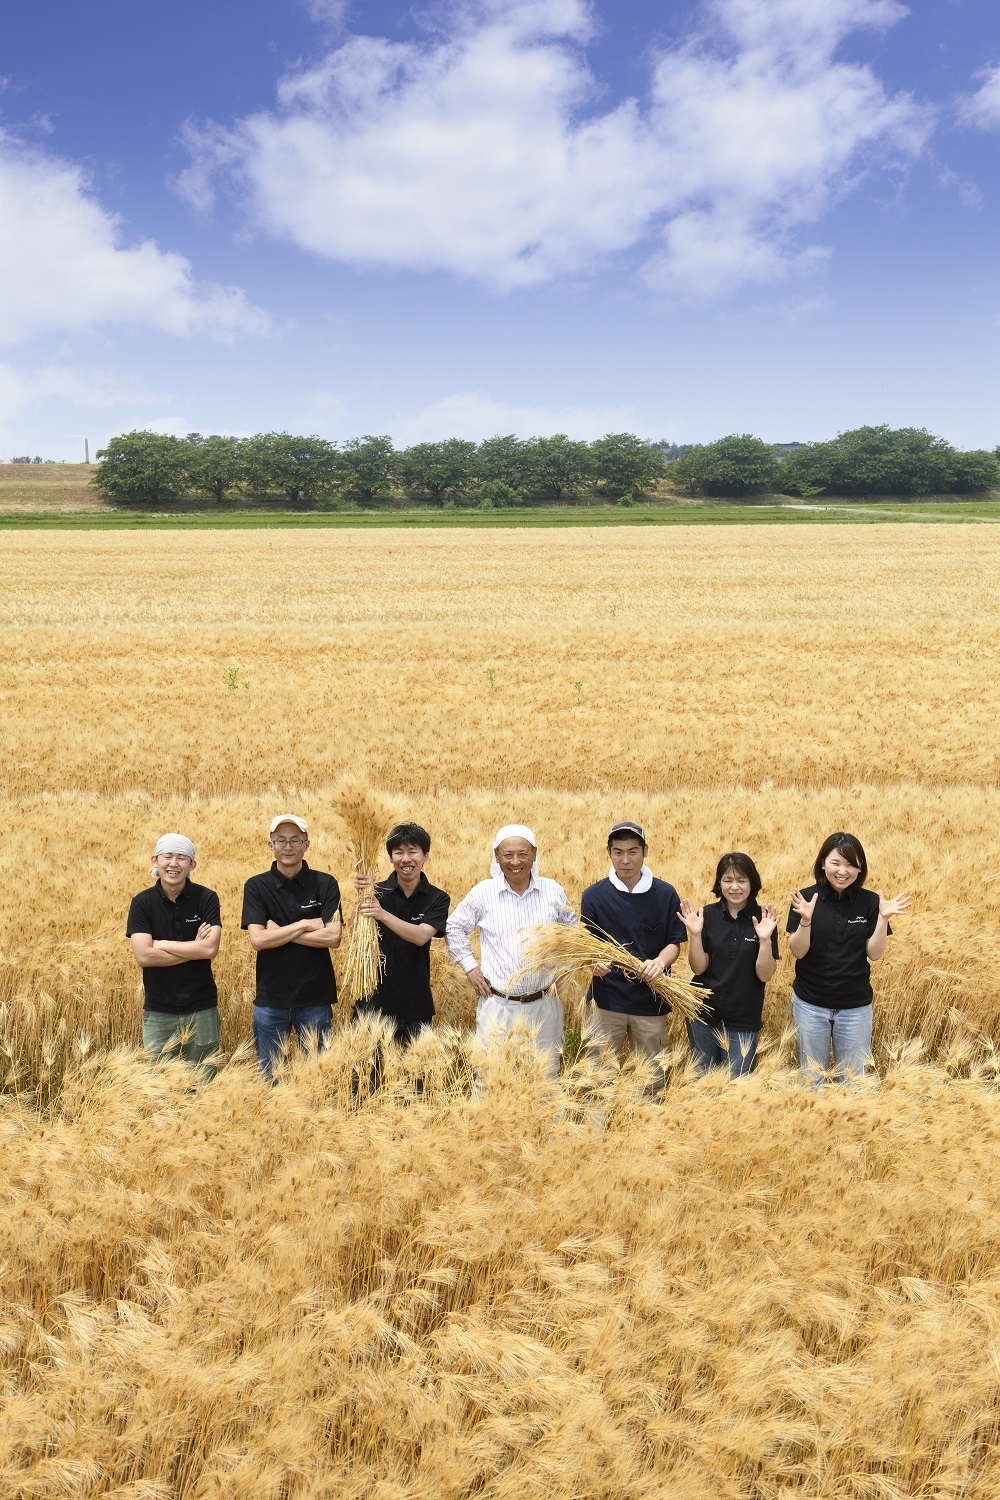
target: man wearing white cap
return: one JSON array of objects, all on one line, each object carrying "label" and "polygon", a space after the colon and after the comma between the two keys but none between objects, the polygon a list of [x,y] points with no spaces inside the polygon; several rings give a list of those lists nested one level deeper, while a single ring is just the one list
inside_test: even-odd
[{"label": "man wearing white cap", "polygon": [[[525,970],[524,945],[530,929],[550,921],[570,926],[578,921],[560,884],[538,875],[536,837],[525,825],[507,825],[499,829],[494,839],[491,878],[476,885],[447,920],[446,938],[451,959],[462,968],[477,995],[477,1035],[486,1047],[521,1022],[532,1030],[550,1076],[557,1076],[563,1045],[563,1006],[555,990],[552,970]],[[471,949],[470,935],[478,929],[482,959],[477,961]]]},{"label": "man wearing white cap", "polygon": [[152,868],[154,884],[136,895],[131,902],[126,932],[144,981],[143,1043],[151,1058],[178,1057],[197,1067],[203,1079],[214,1077],[215,1067],[206,1060],[218,1053],[220,1029],[216,985],[211,967],[219,949],[221,934],[220,908],[217,893],[189,880],[196,863],[194,843],[180,834],[166,834],[155,845]]},{"label": "man wearing white cap", "polygon": [[307,822],[296,814],[280,814],[271,821],[269,843],[274,859],[269,870],[246,881],[241,922],[257,955],[253,1034],[262,1073],[270,1079],[293,1030],[301,1041],[308,1036],[325,1045],[332,1023],[332,1007],[336,1002],[336,985],[331,952],[341,942],[341,897],[338,882],[331,875],[311,869],[304,858],[309,842]]}]

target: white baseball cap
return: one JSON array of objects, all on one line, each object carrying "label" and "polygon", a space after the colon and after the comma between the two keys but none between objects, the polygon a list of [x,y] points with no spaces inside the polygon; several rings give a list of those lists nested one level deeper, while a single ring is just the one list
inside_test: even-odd
[{"label": "white baseball cap", "polygon": [[290,823],[296,826],[308,839],[308,829],[306,821],[297,815],[289,814],[282,814],[275,817],[270,824],[269,832],[269,836],[274,834],[277,828],[284,823]]}]

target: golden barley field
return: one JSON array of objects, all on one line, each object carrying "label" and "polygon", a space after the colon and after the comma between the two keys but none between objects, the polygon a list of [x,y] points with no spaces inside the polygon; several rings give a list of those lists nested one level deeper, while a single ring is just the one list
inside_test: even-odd
[{"label": "golden barley field", "polygon": [[[7,1146],[0,1231],[0,1495],[221,1498],[628,1497],[993,1497],[1000,1489],[1000,1105],[997,587],[1000,535],[988,525],[437,532],[5,533],[0,566],[2,765],[0,863],[0,1126]],[[523,820],[538,831],[541,864],[572,896],[604,872],[606,827],[623,815],[645,822],[654,870],[703,900],[722,849],[748,849],[783,909],[829,830],[846,826],[867,846],[871,884],[915,896],[876,972],[876,1074],[856,1089],[806,1089],[790,1068],[787,958],[769,989],[761,1069],[736,1085],[690,1077],[681,1029],[673,1027],[665,1102],[648,1104],[630,1070],[605,1081],[572,1067],[554,1091],[535,1075],[529,1048],[484,1064],[468,1037],[472,991],[435,951],[439,1030],[407,1058],[390,1058],[390,1087],[352,1109],[349,1080],[375,1039],[338,1025],[332,1049],[266,1089],[247,1056],[253,962],[238,922],[242,880],[263,867],[271,814],[296,809],[311,820],[310,861],[348,882],[347,836],[333,809],[343,773],[361,774],[433,834],[430,876],[458,898],[486,872],[494,827]],[[151,1072],[137,1055],[142,1000],[123,930],[128,898],[145,884],[153,839],[173,828],[197,841],[200,878],[222,895],[221,1002],[228,1067],[195,1094],[182,1068]]]}]

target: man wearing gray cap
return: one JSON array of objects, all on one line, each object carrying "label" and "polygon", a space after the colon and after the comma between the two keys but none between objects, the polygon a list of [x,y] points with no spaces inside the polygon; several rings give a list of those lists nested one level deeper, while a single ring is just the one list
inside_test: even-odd
[{"label": "man wearing gray cap", "polygon": [[194,844],[181,834],[166,834],[157,841],[153,857],[153,885],[135,896],[130,905],[126,933],[142,975],[144,991],[143,1041],[150,1058],[176,1057],[194,1065],[203,1079],[214,1077],[215,1066],[207,1061],[218,1052],[220,1031],[216,984],[211,967],[219,949],[221,934],[220,906],[216,892],[189,880],[196,863]]},{"label": "man wearing gray cap", "polygon": [[606,1048],[620,1059],[627,1040],[631,1055],[653,1063],[652,1092],[659,1093],[665,1077],[656,1058],[665,1048],[668,1005],[658,997],[647,982],[669,971],[686,937],[678,894],[672,885],[654,877],[645,863],[647,845],[643,828],[638,822],[624,821],[613,825],[606,843],[612,866],[607,877],[584,890],[581,901],[582,924],[599,936],[606,935],[618,941],[643,962],[639,978],[634,978],[615,968],[598,967],[594,972],[589,1030],[588,1052],[596,1060]]},{"label": "man wearing gray cap", "polygon": [[279,814],[270,823],[270,846],[274,859],[269,870],[246,881],[241,922],[256,953],[256,989],[252,1031],[262,1073],[269,1080],[286,1049],[293,1030],[300,1040],[314,1036],[323,1047],[332,1027],[332,1005],[336,1003],[336,985],[331,952],[341,942],[341,897],[338,882],[331,875],[311,869],[304,858],[310,844],[306,821],[296,814]]}]

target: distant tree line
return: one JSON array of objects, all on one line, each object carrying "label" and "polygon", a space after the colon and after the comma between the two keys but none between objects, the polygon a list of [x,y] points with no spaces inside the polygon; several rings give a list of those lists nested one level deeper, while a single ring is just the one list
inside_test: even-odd
[{"label": "distant tree line", "polygon": [[388,436],[365,435],[338,444],[319,437],[272,432],[241,438],[192,433],[182,438],[138,430],[114,438],[99,453],[93,483],[108,497],[123,504],[155,505],[198,494],[218,505],[241,498],[277,498],[294,507],[337,508],[405,503],[441,507],[511,508],[527,504],[579,502],[583,497],[626,505],[655,492],[662,479],[691,494],[745,498],[771,492],[797,496],[976,493],[1000,486],[1000,459],[995,451],[962,452],[919,428],[861,427],[824,443],[769,444],[749,434],[732,435],[703,446],[648,442],[630,433],[608,434],[590,444],[561,434],[523,440],[509,434],[479,442],[453,438],[396,449]]},{"label": "distant tree line", "polygon": [[367,435],[338,444],[318,437],[271,432],[244,439],[193,433],[182,439],[149,432],[135,431],[114,438],[100,451],[93,482],[106,496],[126,503],[153,504],[200,492],[219,505],[235,495],[278,496],[294,506],[380,505],[394,499],[435,506],[513,507],[533,501],[575,501],[585,488],[604,499],[626,504],[633,494],[645,492],[664,476],[665,462],[657,446],[628,433],[610,434],[590,444],[562,434],[523,440],[508,434],[477,443],[459,438],[420,443],[398,451],[388,436]]},{"label": "distant tree line", "polygon": [[883,425],[859,427],[825,442],[774,446],[748,434],[728,436],[710,444],[692,446],[668,466],[670,478],[693,494],[740,497],[777,492],[800,497],[953,494],[985,492],[1000,486],[1000,450],[959,450],[923,429],[909,428],[893,429]]}]

